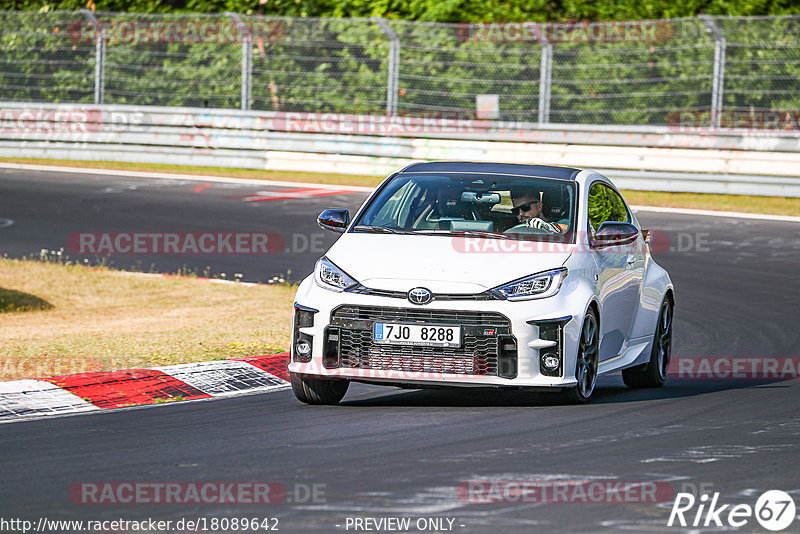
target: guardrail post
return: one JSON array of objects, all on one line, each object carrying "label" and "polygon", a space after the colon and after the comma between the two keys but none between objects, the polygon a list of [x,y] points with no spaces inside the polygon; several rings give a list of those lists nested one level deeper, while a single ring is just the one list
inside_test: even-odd
[{"label": "guardrail post", "polygon": [[87,9],[80,10],[95,27],[96,32],[95,65],[94,90],[94,103],[99,105],[104,103],[104,88],[105,82],[104,78],[105,70],[105,54],[106,48],[105,29],[102,24],[98,21],[91,10]]},{"label": "guardrail post", "polygon": [[715,41],[715,48],[712,87],[711,119],[713,127],[719,128],[721,124],[721,116],[723,105],[724,75],[725,71],[726,51],[726,40],[719,28],[710,16],[706,15],[699,15],[699,18],[712,34]]},{"label": "guardrail post", "polygon": [[539,90],[538,113],[538,124],[544,124],[549,122],[550,105],[552,70],[552,44],[544,40],[541,43],[542,48],[540,70]]},{"label": "guardrail post", "polygon": [[371,19],[380,27],[384,34],[389,40],[390,50],[389,48],[388,64],[387,87],[386,110],[386,114],[390,116],[396,114],[398,102],[399,66],[400,41],[395,31],[391,28],[386,20],[380,17],[372,17]]},{"label": "guardrail post", "polygon": [[241,109],[246,111],[251,109],[252,92],[252,35],[237,13],[228,12],[226,13],[236,26],[242,38],[241,80]]}]

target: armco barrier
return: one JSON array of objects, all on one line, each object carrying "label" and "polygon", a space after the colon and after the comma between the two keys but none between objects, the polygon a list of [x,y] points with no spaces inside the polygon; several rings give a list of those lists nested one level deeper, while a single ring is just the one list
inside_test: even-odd
[{"label": "armco barrier", "polygon": [[386,117],[153,107],[0,103],[0,155],[14,157],[159,163],[295,171],[385,175],[413,161],[436,160],[494,161],[564,165],[602,169],[622,187],[633,189],[767,195],[800,196],[800,132],[699,131],[684,132],[668,127],[595,127],[438,118]]}]

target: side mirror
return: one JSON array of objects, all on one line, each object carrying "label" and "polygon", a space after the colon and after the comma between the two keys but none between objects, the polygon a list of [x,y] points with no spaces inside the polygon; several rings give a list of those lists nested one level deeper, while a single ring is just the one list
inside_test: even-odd
[{"label": "side mirror", "polygon": [[639,231],[633,224],[624,222],[614,222],[608,221],[601,224],[595,235],[590,237],[590,244],[591,248],[598,248],[623,245],[635,242],[638,236]]},{"label": "side mirror", "polygon": [[318,225],[323,229],[339,233],[343,233],[346,229],[350,222],[349,211],[346,209],[325,209],[317,218]]}]

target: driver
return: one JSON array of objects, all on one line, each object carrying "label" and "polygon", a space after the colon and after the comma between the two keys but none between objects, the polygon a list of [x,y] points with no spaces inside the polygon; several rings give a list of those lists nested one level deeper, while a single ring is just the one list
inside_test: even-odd
[{"label": "driver", "polygon": [[523,189],[511,190],[512,210],[512,214],[517,217],[520,225],[553,233],[563,233],[563,228],[558,224],[547,222],[544,213],[543,192]]}]

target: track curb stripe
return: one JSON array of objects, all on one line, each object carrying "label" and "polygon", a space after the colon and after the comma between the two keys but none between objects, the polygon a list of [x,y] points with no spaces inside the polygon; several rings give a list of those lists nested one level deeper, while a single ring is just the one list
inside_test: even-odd
[{"label": "track curb stripe", "polygon": [[28,418],[99,411],[134,406],[178,402],[249,393],[258,393],[288,388],[288,352],[273,355],[175,365],[150,369],[131,369],[118,371],[85,373],[38,379],[27,379],[0,383],[0,423]]},{"label": "track curb stripe", "polygon": [[182,364],[165,367],[155,368],[211,396],[219,396],[235,394],[245,391],[265,391],[278,388],[286,387],[286,381],[255,366],[242,361],[232,360],[212,361],[193,364]]},{"label": "track curb stripe", "polygon": [[288,353],[281,353],[277,355],[242,358],[232,360],[245,362],[281,379],[288,383],[290,380],[288,369]]},{"label": "track curb stripe", "polygon": [[148,369],[132,369],[128,370],[96,373],[84,373],[44,379],[101,408],[106,409],[179,400],[188,400],[211,397],[211,396],[160,371]]},{"label": "track curb stripe", "polygon": [[49,382],[40,380],[25,379],[7,382],[0,382],[0,421],[9,419],[14,420],[24,417],[95,411],[100,410],[97,407]]}]

